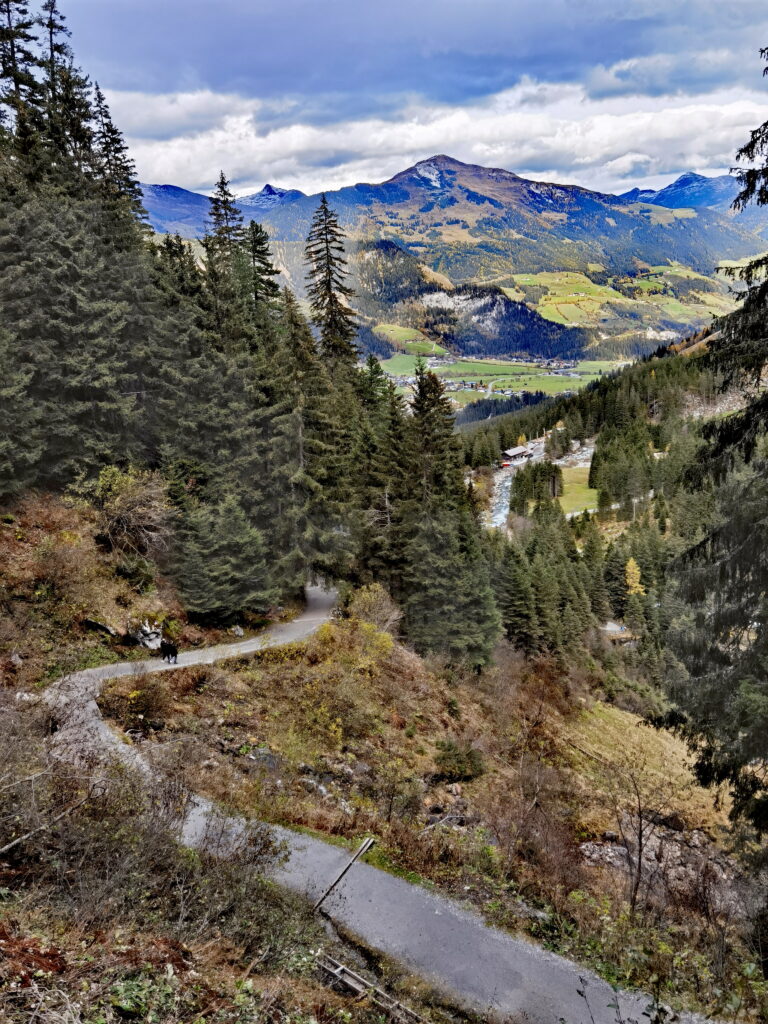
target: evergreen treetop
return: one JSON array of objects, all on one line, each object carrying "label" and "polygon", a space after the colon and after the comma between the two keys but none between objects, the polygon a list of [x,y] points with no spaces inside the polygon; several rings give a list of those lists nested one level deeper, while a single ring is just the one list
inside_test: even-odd
[{"label": "evergreen treetop", "polygon": [[347,284],[347,263],[344,253],[344,234],[339,224],[337,215],[330,207],[324,193],[311,223],[305,246],[305,258],[312,322],[319,332],[321,348],[326,358],[335,363],[353,366],[359,356],[355,341],[357,330],[355,316],[348,303],[355,293]]},{"label": "evergreen treetop", "polygon": [[230,189],[228,180],[222,170],[210,200],[210,228],[208,235],[214,247],[232,262],[236,249],[245,241],[245,232],[242,215],[235,203],[235,197]]}]

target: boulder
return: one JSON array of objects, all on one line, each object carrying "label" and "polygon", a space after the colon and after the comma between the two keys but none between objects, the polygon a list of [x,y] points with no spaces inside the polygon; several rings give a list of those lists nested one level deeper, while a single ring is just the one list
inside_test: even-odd
[{"label": "boulder", "polygon": [[156,622],[150,625],[147,620],[134,628],[129,628],[125,636],[126,642],[152,650],[159,650],[162,639],[162,631],[160,625]]},{"label": "boulder", "polygon": [[275,772],[279,770],[282,764],[282,759],[266,747],[253,749],[247,756],[248,759],[255,762],[266,771]]}]

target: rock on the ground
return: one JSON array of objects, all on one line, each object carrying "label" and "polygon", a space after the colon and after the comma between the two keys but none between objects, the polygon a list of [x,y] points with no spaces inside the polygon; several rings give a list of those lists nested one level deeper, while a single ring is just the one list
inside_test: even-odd
[{"label": "rock on the ground", "polygon": [[128,629],[125,639],[129,642],[150,650],[159,650],[162,638],[162,631],[160,626],[156,622],[151,625],[146,621],[133,628]]}]

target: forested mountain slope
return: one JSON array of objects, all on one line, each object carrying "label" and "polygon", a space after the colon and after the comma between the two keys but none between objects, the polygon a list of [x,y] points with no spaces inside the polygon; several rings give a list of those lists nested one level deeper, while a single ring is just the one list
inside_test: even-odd
[{"label": "forested mountain slope", "polygon": [[[434,274],[454,285],[486,286],[497,317],[517,322],[505,341],[505,331],[490,323],[484,334],[497,336],[494,345],[476,330],[472,343],[456,337],[456,350],[486,354],[525,352],[533,355],[572,354],[589,347],[607,355],[647,352],[668,332],[697,329],[734,307],[725,283],[714,275],[720,259],[739,258],[761,251],[763,243],[747,224],[706,208],[678,210],[567,186],[532,182],[506,171],[464,164],[443,155],[414,166],[379,185],[362,184],[328,193],[351,242],[352,276],[363,306],[386,305],[389,293],[403,288],[391,258],[381,260],[380,281],[373,281],[365,262],[371,252],[392,254],[382,246],[396,247],[424,271],[412,273],[411,307],[387,312],[384,321],[420,326],[430,321],[422,297],[424,281],[434,283]],[[269,195],[240,201],[243,212],[258,201],[258,214],[272,237],[277,265],[296,294],[303,296],[302,244],[318,197],[268,188]],[[150,207],[150,222],[159,230],[205,231],[204,198],[190,192],[188,212],[180,213],[177,189],[145,185],[144,196]],[[524,303],[552,324],[584,332],[560,343],[542,337],[559,333],[555,327],[541,325],[510,303]],[[457,300],[443,298],[431,301],[447,311]],[[387,281],[387,271],[393,270],[399,285]]]}]

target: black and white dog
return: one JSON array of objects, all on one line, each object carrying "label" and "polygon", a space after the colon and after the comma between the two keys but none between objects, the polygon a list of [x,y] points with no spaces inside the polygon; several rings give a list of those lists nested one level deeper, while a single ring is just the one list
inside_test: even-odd
[{"label": "black and white dog", "polygon": [[176,664],[178,657],[178,647],[172,642],[161,639],[160,650],[162,661],[166,661],[170,664]]}]

